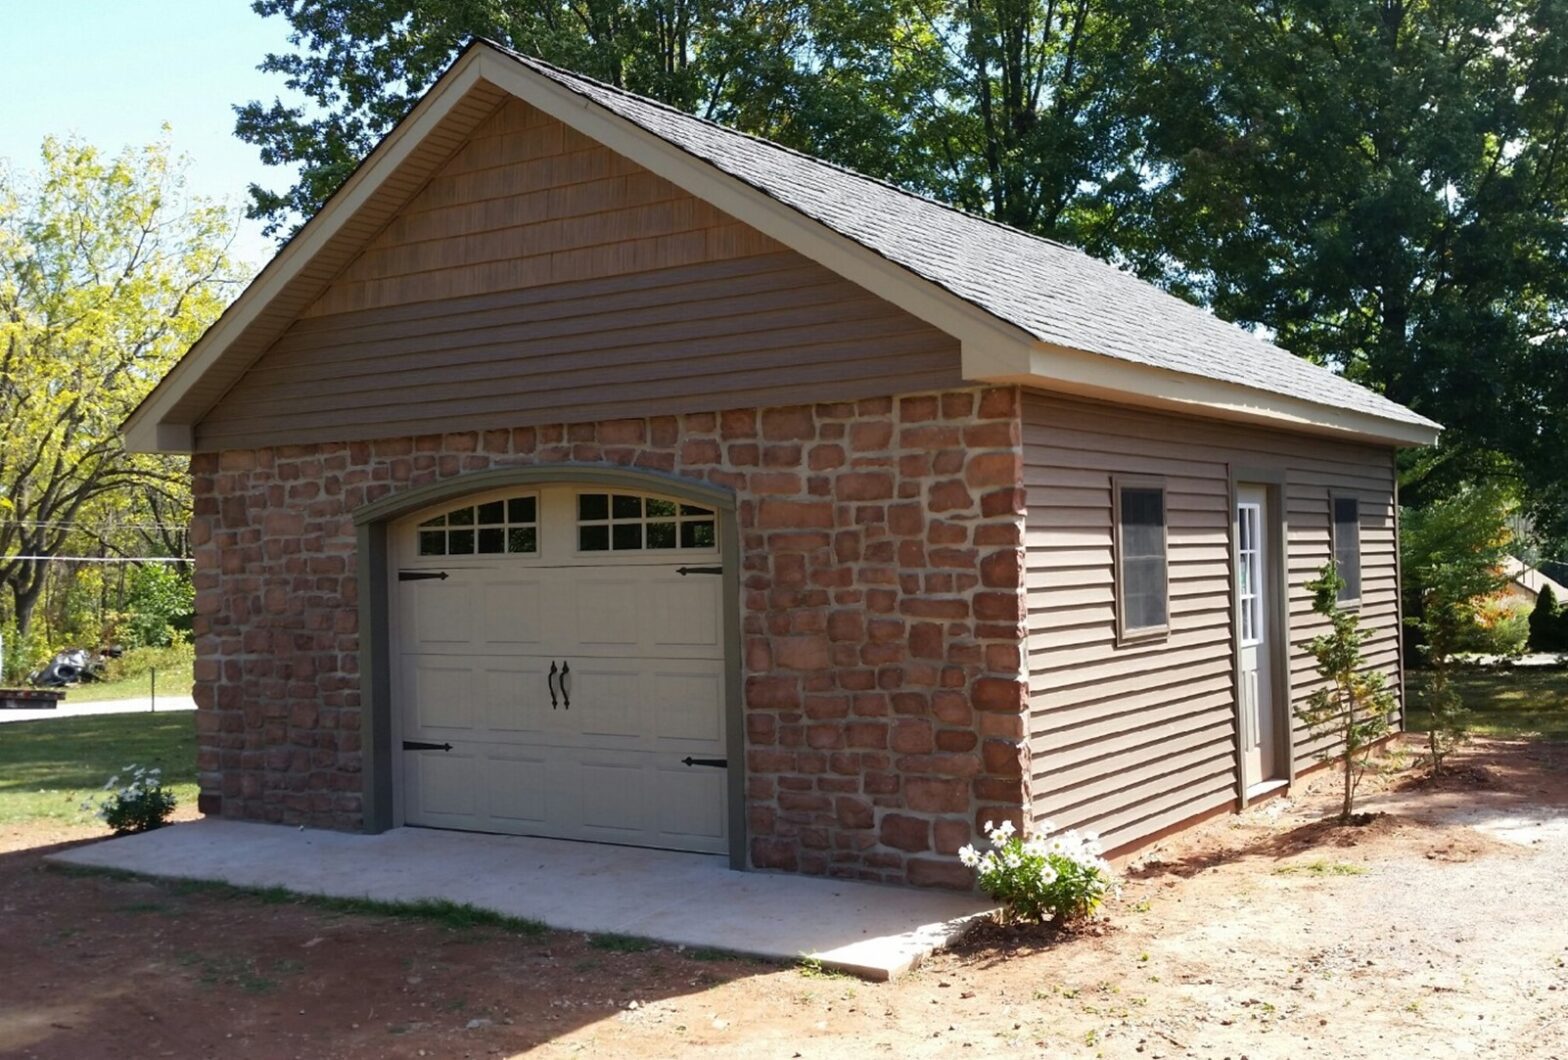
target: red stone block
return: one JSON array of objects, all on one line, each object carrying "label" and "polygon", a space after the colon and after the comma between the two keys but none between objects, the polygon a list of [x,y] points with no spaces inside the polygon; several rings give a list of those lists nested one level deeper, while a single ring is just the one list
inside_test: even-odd
[{"label": "red stone block", "polygon": [[973,682],[971,697],[972,703],[976,710],[1010,713],[1023,711],[1026,701],[1026,691],[1022,683],[1016,680],[986,677]]},{"label": "red stone block", "polygon": [[1000,387],[983,391],[980,396],[978,416],[983,419],[999,419],[1015,417],[1019,412],[1018,390],[1014,387]]},{"label": "red stone block", "polygon": [[930,486],[928,493],[927,508],[932,512],[941,512],[972,509],[974,499],[962,481],[954,479],[935,483]]},{"label": "red stone block", "polygon": [[880,842],[885,846],[909,852],[922,852],[930,849],[931,824],[929,820],[896,813],[890,813],[883,816],[880,824],[879,835]]}]

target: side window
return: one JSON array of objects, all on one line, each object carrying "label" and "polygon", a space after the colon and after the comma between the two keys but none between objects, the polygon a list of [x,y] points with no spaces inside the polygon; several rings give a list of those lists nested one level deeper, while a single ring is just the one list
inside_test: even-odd
[{"label": "side window", "polygon": [[712,509],[656,497],[618,493],[582,493],[577,496],[578,551],[607,551],[670,550],[676,549],[709,550],[716,548],[716,516]]},{"label": "side window", "polygon": [[538,551],[538,497],[530,494],[456,508],[420,523],[418,530],[418,553],[422,556],[489,554],[530,554]]},{"label": "side window", "polygon": [[1355,603],[1360,601],[1362,575],[1360,533],[1359,500],[1352,496],[1334,496],[1331,501],[1333,519],[1332,532],[1333,557],[1337,571],[1344,583],[1339,596],[1339,603]]},{"label": "side window", "polygon": [[1169,599],[1167,545],[1166,492],[1162,481],[1120,479],[1113,482],[1115,530],[1115,606],[1119,639],[1134,639],[1164,635],[1169,629]]}]

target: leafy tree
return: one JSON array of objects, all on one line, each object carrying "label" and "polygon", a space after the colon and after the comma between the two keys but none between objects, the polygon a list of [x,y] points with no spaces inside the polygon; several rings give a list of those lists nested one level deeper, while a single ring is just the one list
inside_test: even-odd
[{"label": "leafy tree", "polygon": [[1468,482],[1518,481],[1544,538],[1568,543],[1568,475],[1557,457],[1568,441],[1568,95],[1568,5],[1554,0],[960,0],[611,0],[254,0],[257,13],[289,22],[295,47],[263,62],[301,102],[255,101],[238,108],[237,130],[271,164],[298,166],[298,179],[284,189],[253,188],[251,213],[281,235],[316,208],[472,35],[485,35],[546,59],[1118,261],[1237,322],[1270,330],[1281,344],[1417,408],[1450,428],[1436,457],[1421,456],[1405,499],[1419,506]]},{"label": "leafy tree", "polygon": [[102,546],[127,546],[117,526],[154,510],[171,519],[184,497],[184,461],[126,453],[116,430],[123,419],[220,311],[237,273],[226,252],[234,227],[228,211],[186,195],[182,168],[165,141],[109,158],[82,142],[50,138],[42,146],[40,171],[28,178],[0,169],[0,418],[6,433],[0,451],[0,583],[10,590],[14,627],[25,640],[52,558],[94,539]]},{"label": "leafy tree", "polygon": [[925,192],[1027,229],[1096,239],[1116,197],[1142,188],[1131,160],[1136,130],[1117,101],[1128,93],[1149,0],[785,0],[761,5],[753,0],[599,0],[579,5],[550,0],[401,0],[255,0],[254,11],[289,21],[298,50],[266,56],[261,68],[279,74],[302,104],[254,101],[237,108],[237,135],[260,147],[265,162],[300,164],[299,179],[284,191],[253,187],[251,213],[279,235],[314,211],[444,68],[458,47],[473,36],[488,37],[582,73]]},{"label": "leafy tree", "polygon": [[1268,327],[1287,349],[1338,369],[1447,425],[1442,454],[1406,497],[1416,505],[1497,473],[1522,475],[1539,529],[1559,540],[1568,528],[1568,479],[1558,455],[1568,446],[1568,358],[1568,45],[1568,4],[1535,0],[1278,0],[1262,4],[1217,0],[1167,2],[1150,56],[1143,107],[1157,190],[1133,227],[1148,233],[1146,250],[1133,238],[1124,243],[1142,271],[1198,296],[1227,318]]},{"label": "leafy tree", "polygon": [[1366,634],[1360,629],[1358,613],[1340,607],[1337,599],[1345,583],[1330,562],[1322,568],[1318,577],[1307,586],[1314,593],[1314,611],[1328,619],[1332,628],[1307,644],[1325,684],[1315,689],[1294,712],[1316,738],[1328,740],[1319,756],[1324,761],[1342,758],[1342,803],[1340,821],[1349,822],[1353,816],[1355,792],[1377,741],[1389,731],[1391,714],[1397,703],[1382,671],[1365,669],[1362,647]]},{"label": "leafy tree", "polygon": [[166,647],[187,637],[191,629],[194,606],[194,588],[189,575],[172,564],[148,563],[137,567],[131,577],[126,601],[127,619],[125,626],[129,641],[128,647]]},{"label": "leafy tree", "polygon": [[1452,685],[1451,672],[1455,655],[1464,649],[1476,630],[1479,605],[1507,586],[1503,566],[1512,537],[1508,523],[1515,503],[1506,486],[1467,487],[1418,509],[1406,509],[1402,514],[1401,555],[1407,619],[1421,634],[1428,671],[1420,686],[1418,703],[1430,713],[1429,746],[1434,772],[1441,772],[1445,757],[1467,738],[1468,716],[1461,698]]}]

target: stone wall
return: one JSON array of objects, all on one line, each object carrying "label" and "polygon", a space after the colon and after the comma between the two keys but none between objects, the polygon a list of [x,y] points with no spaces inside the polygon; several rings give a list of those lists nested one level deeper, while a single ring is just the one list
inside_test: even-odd
[{"label": "stone wall", "polygon": [[1023,517],[1019,394],[1002,387],[823,404],[199,455],[193,461],[199,766],[203,809],[229,816],[342,828],[361,825],[355,508],[402,488],[494,467],[572,461],[636,467],[703,480],[736,491],[741,535],[748,828],[752,863],[760,868],[967,887],[971,878],[950,856],[987,817],[1019,819],[1025,805]]}]

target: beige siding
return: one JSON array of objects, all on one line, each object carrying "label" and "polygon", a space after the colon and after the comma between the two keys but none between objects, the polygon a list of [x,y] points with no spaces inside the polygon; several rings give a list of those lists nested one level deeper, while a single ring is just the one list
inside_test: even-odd
[{"label": "beige siding", "polygon": [[198,447],[208,449],[377,437],[752,405],[777,405],[941,388],[960,382],[956,341],[529,107],[515,100],[498,108],[213,408],[197,428]]},{"label": "beige siding", "polygon": [[[1202,812],[1235,804],[1237,789],[1230,563],[1230,486],[1233,467],[1283,472],[1288,534],[1290,668],[1293,700],[1300,703],[1317,683],[1311,658],[1300,645],[1322,629],[1305,586],[1329,557],[1329,492],[1355,493],[1361,500],[1364,617],[1374,630],[1366,646],[1370,661],[1397,676],[1398,632],[1392,452],[1358,445],[1028,393],[1023,413],[1027,522],[1032,778],[1036,818],[1100,833],[1109,847],[1123,846]],[[1168,639],[1156,644],[1117,646],[1114,620],[1111,477],[1130,474],[1163,476],[1167,490],[1172,629]],[[1298,769],[1312,763],[1317,746],[1298,728],[1295,740]]]}]

